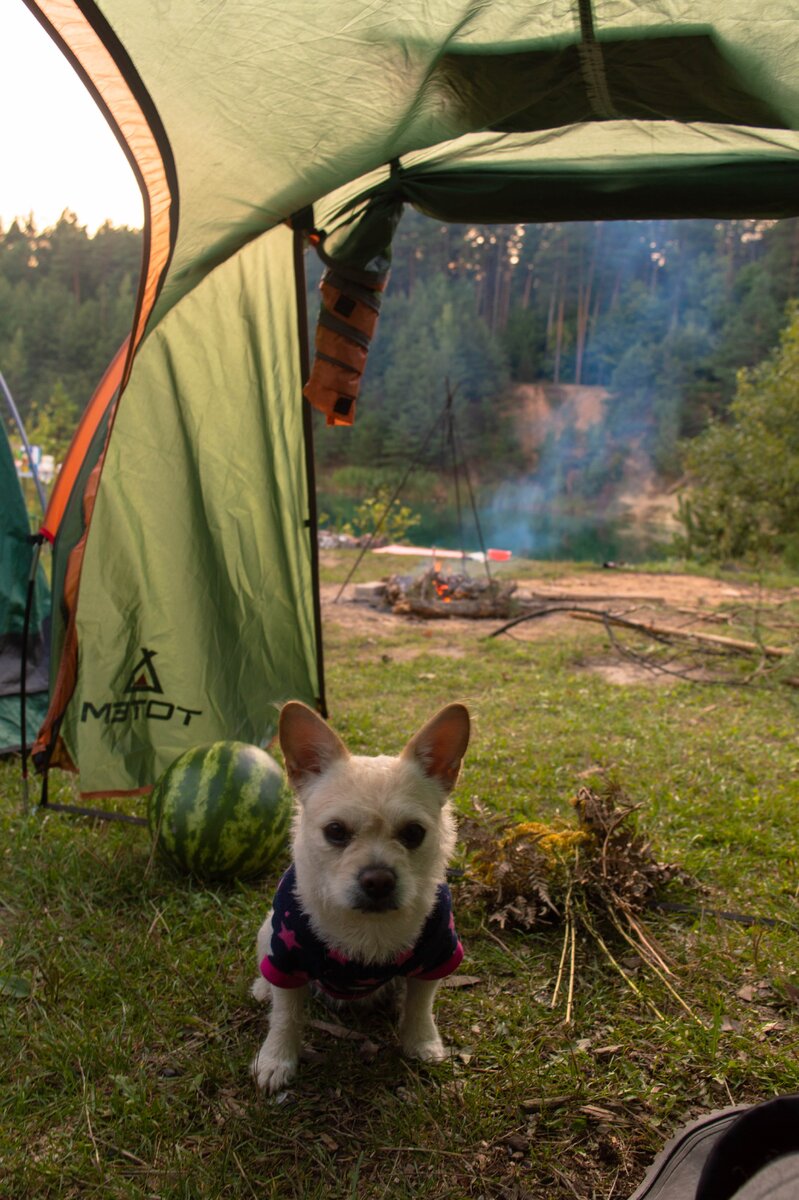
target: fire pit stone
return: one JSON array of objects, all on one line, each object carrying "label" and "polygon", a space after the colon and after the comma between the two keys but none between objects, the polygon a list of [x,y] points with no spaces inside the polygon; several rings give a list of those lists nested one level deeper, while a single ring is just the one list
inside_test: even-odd
[{"label": "fire pit stone", "polygon": [[357,602],[368,603],[374,606],[379,606],[384,600],[386,589],[386,582],[383,580],[358,583],[355,585],[353,599]]}]

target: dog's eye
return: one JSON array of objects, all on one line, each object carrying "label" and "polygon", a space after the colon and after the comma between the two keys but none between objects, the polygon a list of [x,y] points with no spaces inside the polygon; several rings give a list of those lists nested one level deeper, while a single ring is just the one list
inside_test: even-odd
[{"label": "dog's eye", "polygon": [[347,845],[351,839],[351,833],[341,822],[331,822],[323,828],[323,832],[326,839],[330,844],[339,847],[343,847]]},{"label": "dog's eye", "polygon": [[415,849],[419,847],[425,838],[426,832],[425,828],[420,824],[415,822],[411,822],[398,831],[398,838],[407,849]]}]

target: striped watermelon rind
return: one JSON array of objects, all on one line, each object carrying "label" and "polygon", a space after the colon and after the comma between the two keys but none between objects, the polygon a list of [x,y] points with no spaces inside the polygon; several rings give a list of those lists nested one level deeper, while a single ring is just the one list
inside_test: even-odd
[{"label": "striped watermelon rind", "polygon": [[186,751],[169,766],[151,791],[148,806],[148,827],[162,857],[182,871],[208,882],[253,879],[265,873],[286,845],[292,804],[282,771],[273,758],[259,747],[236,741],[221,741]]}]

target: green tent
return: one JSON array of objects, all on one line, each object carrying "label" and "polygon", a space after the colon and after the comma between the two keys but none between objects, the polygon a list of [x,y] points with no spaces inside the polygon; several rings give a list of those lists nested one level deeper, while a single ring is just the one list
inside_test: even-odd
[{"label": "green tent", "polygon": [[[699,215],[775,217],[799,213],[799,9],[783,0],[756,7],[741,2],[544,3],[539,0],[337,1],[280,0],[174,1],[156,6],[120,0],[24,0],[74,63],[114,127],[142,187],[146,248],[132,336],[90,405],[44,524],[54,543],[59,625],[54,631],[53,702],[38,743],[39,761],[78,765],[84,794],[144,790],[182,748],[221,737],[268,741],[279,703],[294,696],[324,709],[309,411],[301,392],[335,424],[350,424],[390,264],[391,236],[406,203],[444,222],[499,222]],[[314,244],[327,265],[313,365],[305,344],[303,258]]]},{"label": "green tent", "polygon": [[[26,603],[34,553],[30,521],[10,445],[3,426],[0,421],[0,755],[19,751],[23,744],[21,696]],[[49,589],[40,568],[33,591],[27,632],[25,718],[25,744],[31,746],[45,715],[48,707],[48,646],[46,632],[49,609]]]}]

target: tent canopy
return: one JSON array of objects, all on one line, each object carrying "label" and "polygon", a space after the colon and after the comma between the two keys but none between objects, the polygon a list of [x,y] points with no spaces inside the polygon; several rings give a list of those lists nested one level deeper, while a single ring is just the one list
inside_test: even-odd
[{"label": "tent canopy", "polygon": [[[156,7],[123,0],[24,0],[71,58],[115,128],[143,190],[146,232],[142,280],[131,338],[117,369],[112,401],[98,398],[81,444],[64,469],[59,510],[48,526],[65,581],[61,604],[68,617],[55,669],[58,701],[40,740],[40,754],[80,765],[84,792],[144,789],[180,749],[217,736],[266,741],[274,729],[275,706],[292,695],[324,707],[307,415],[300,396],[309,368],[305,358],[301,236],[316,239],[346,286],[380,292],[390,258],[391,235],[406,202],[441,220],[507,222],[664,216],[775,217],[799,213],[799,10],[785,0],[765,4],[602,0],[552,4],[533,0],[362,1],[230,0],[225,4],[178,0]],[[130,687],[140,662],[156,665],[159,691]],[[347,336],[328,322],[327,338]]]},{"label": "tent canopy", "polygon": [[174,255],[154,313],[158,319],[207,273],[251,240],[344,186],[361,195],[368,177],[395,162],[412,176],[411,200],[430,195],[429,210],[452,219],[538,220],[662,216],[775,216],[795,213],[799,142],[799,13],[788,0],[757,7],[738,0],[721,5],[703,0],[690,6],[655,0],[634,5],[586,0],[557,4],[535,0],[457,0],[392,2],[237,0],[219,5],[176,0],[157,9],[128,0],[26,0],[57,33],[110,113],[147,194],[151,233],[158,238],[159,263],[174,239]]}]

